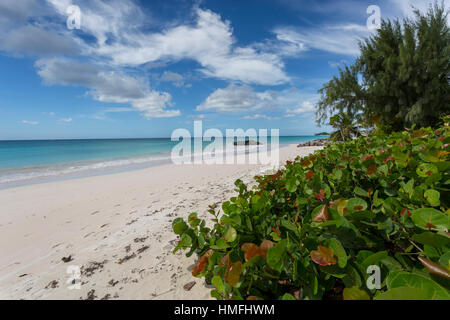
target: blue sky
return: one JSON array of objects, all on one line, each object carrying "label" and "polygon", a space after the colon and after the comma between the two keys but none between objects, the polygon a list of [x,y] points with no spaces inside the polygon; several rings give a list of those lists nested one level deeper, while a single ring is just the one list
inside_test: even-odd
[{"label": "blue sky", "polygon": [[[193,120],[203,120],[203,128],[279,128],[281,135],[308,135],[330,129],[315,125],[314,106],[318,99],[317,90],[336,73],[339,65],[353,62],[358,52],[357,40],[369,36],[367,8],[371,5],[379,5],[382,19],[410,16],[413,6],[424,10],[427,0],[329,0],[323,1],[303,0],[249,0],[245,1],[221,0],[188,1],[76,0],[1,0],[0,5],[0,139],[130,138],[135,137],[168,137],[176,127],[192,130]],[[67,28],[68,8],[73,5],[80,7],[80,29]]]}]

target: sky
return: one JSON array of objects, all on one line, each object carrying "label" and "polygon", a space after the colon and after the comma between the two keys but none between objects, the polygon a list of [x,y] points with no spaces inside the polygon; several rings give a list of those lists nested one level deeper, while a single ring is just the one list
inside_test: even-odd
[{"label": "sky", "polygon": [[318,91],[345,64],[351,64],[358,54],[358,41],[371,35],[374,10],[370,6],[377,5],[384,20],[412,16],[413,7],[424,10],[430,2],[423,0],[219,0],[188,1],[182,0],[135,0],[0,0],[0,140],[23,139],[145,138],[170,136],[173,130],[183,127],[193,132],[193,121],[203,120],[203,128],[232,129],[279,129],[281,135],[310,135],[331,129],[326,126],[318,127],[315,121],[315,105],[319,98]]}]

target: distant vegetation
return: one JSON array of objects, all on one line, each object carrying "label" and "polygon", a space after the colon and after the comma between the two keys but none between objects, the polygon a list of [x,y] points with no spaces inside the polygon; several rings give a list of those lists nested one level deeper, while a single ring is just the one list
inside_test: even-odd
[{"label": "distant vegetation", "polygon": [[450,113],[450,35],[447,20],[448,15],[443,4],[439,6],[436,2],[426,13],[415,11],[415,19],[399,21],[384,20],[379,30],[371,37],[360,43],[360,54],[354,65],[347,66],[339,70],[339,74],[320,89],[321,98],[317,106],[317,120],[319,124],[331,124],[337,131],[332,135],[334,139],[346,140],[358,136],[358,132],[372,130],[375,126],[389,132],[402,130],[415,124],[417,128],[438,125],[441,117]]}]

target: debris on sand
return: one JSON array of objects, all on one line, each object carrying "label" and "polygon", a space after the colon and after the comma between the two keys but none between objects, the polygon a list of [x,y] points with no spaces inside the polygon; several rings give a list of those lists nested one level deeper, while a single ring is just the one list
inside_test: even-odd
[{"label": "debris on sand", "polygon": [[195,281],[192,281],[188,283],[183,286],[183,287],[185,291],[190,291],[192,288],[196,283]]},{"label": "debris on sand", "polygon": [[139,254],[145,251],[150,247],[148,246],[144,246],[140,248],[137,250],[137,253]]},{"label": "debris on sand", "polygon": [[67,256],[69,257],[62,257],[62,258],[61,260],[65,263],[67,263],[73,260],[72,255]]},{"label": "debris on sand", "polygon": [[134,253],[130,254],[132,255],[128,255],[121,259],[120,259],[118,263],[121,264],[127,261],[136,257],[136,254]]},{"label": "debris on sand", "polygon": [[108,283],[109,285],[113,287],[120,282],[118,280],[116,281],[113,279],[111,279]]},{"label": "debris on sand", "polygon": [[84,300],[93,300],[97,298],[97,296],[95,294],[95,290],[93,289],[91,290],[87,293],[87,298]]},{"label": "debris on sand", "polygon": [[53,280],[49,282],[45,288],[46,289],[52,288],[53,289],[58,287],[58,282],[57,280]]},{"label": "debris on sand", "polygon": [[102,262],[98,262],[92,261],[94,262],[89,262],[88,266],[84,267],[85,266],[82,266],[81,271],[81,275],[84,276],[88,277],[92,276],[95,272],[96,270],[103,269],[104,265],[105,264],[109,261],[105,260]]},{"label": "debris on sand", "polygon": [[144,242],[148,239],[148,235],[147,237],[135,238],[134,241],[136,243]]}]

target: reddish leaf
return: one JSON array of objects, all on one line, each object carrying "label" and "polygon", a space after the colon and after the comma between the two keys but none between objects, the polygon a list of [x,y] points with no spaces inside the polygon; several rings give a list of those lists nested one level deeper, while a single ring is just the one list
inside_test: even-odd
[{"label": "reddish leaf", "polygon": [[383,161],[386,163],[388,163],[390,161],[394,161],[394,157],[393,156],[389,156]]},{"label": "reddish leaf", "polygon": [[313,170],[309,170],[306,174],[306,178],[307,180],[311,179],[314,175],[314,171]]},{"label": "reddish leaf", "polygon": [[277,228],[275,229],[276,228],[272,228],[273,233],[274,231],[279,237],[281,235],[280,228],[278,225],[278,221],[277,223]]},{"label": "reddish leaf", "polygon": [[225,277],[225,281],[228,282],[229,285],[233,287],[236,286],[240,279],[240,277],[242,273],[243,268],[241,260],[231,264],[231,265]]},{"label": "reddish leaf", "polygon": [[193,268],[192,271],[192,275],[195,276],[196,276],[202,272],[204,268],[208,263],[209,259],[214,252],[214,251],[210,249],[204,255],[200,257],[197,263]]},{"label": "reddish leaf", "polygon": [[437,227],[429,222],[425,225],[425,228],[432,229],[437,229]]},{"label": "reddish leaf", "polygon": [[329,204],[325,204],[319,211],[312,221],[317,222],[323,222],[331,220],[331,216],[329,212],[328,205]]},{"label": "reddish leaf", "polygon": [[320,192],[320,194],[314,194],[314,197],[319,200],[321,201],[321,200],[325,199],[325,193],[323,189],[321,189]]},{"label": "reddish leaf", "polygon": [[443,277],[447,279],[450,279],[450,274],[447,270],[443,268],[438,264],[430,260],[423,257],[418,257],[419,260],[425,268],[427,268],[430,272],[431,273],[441,277]]},{"label": "reddish leaf", "polygon": [[355,211],[359,211],[363,209],[363,206],[355,206],[354,209]]},{"label": "reddish leaf", "polygon": [[245,261],[248,261],[253,258],[261,255],[260,253],[260,249],[257,245],[253,245],[245,254]]},{"label": "reddish leaf", "polygon": [[333,256],[334,253],[333,250],[323,246],[319,245],[317,249],[310,252],[310,256],[313,261],[318,264],[322,266],[334,265],[337,261],[336,260]]},{"label": "reddish leaf", "polygon": [[272,241],[268,240],[263,240],[260,246],[260,251],[261,257],[263,257],[265,259],[270,248],[271,248],[275,245],[274,244]]},{"label": "reddish leaf", "polygon": [[405,208],[403,208],[400,213],[400,216],[403,216],[404,213],[407,212],[407,215],[410,216],[411,216],[411,214],[410,210],[409,210]]},{"label": "reddish leaf", "polygon": [[310,165],[310,161],[309,160],[305,160],[301,162],[301,166],[306,167],[308,167]]},{"label": "reddish leaf", "polygon": [[264,299],[254,296],[249,296],[246,300],[252,301],[253,300],[262,300]]},{"label": "reddish leaf", "polygon": [[363,156],[361,159],[361,161],[365,162],[366,161],[373,159],[374,159],[374,156],[372,155],[365,155],[367,156]]},{"label": "reddish leaf", "polygon": [[245,253],[250,249],[255,246],[257,246],[256,244],[252,243],[244,243],[241,247],[241,251],[243,251]]},{"label": "reddish leaf", "polygon": [[375,163],[371,165],[370,165],[367,170],[366,173],[369,175],[375,174],[377,171],[377,167]]}]

